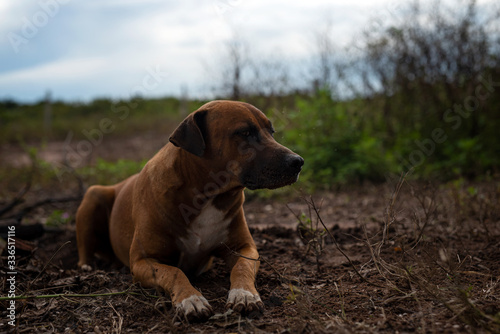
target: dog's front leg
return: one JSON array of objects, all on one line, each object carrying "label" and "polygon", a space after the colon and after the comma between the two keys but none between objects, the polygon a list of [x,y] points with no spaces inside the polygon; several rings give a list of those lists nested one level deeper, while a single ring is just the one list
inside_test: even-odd
[{"label": "dog's front leg", "polygon": [[131,266],[131,270],[135,281],[139,281],[143,287],[159,287],[170,294],[173,304],[176,308],[180,316],[186,318],[190,321],[199,320],[207,320],[213,313],[212,308],[202,294],[191,285],[188,278],[179,268],[162,264],[151,258],[145,258],[135,261]]},{"label": "dog's front leg", "polygon": [[258,252],[253,241],[249,233],[248,234],[250,242],[246,243],[239,249],[235,249],[227,256],[226,261],[231,269],[230,281],[231,285],[226,306],[238,312],[247,314],[256,311],[262,311],[264,305],[255,287],[255,278],[260,264]]}]

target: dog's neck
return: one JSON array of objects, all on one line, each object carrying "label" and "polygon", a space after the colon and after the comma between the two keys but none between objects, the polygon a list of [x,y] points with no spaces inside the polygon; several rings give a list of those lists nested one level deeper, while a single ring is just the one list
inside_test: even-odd
[{"label": "dog's neck", "polygon": [[[168,191],[173,188],[194,197],[195,196],[202,198],[206,200],[228,193],[236,195],[242,192],[244,188],[235,175],[228,170],[222,169],[223,170],[212,169],[206,166],[214,166],[203,162],[205,158],[196,156],[171,144],[167,144],[152,158],[145,167],[144,172],[150,176],[151,186],[160,188]],[[158,176],[167,170],[171,173],[174,172],[177,176],[169,175]],[[172,179],[179,180],[183,180],[174,184],[170,183]],[[164,183],[169,180],[168,187]],[[171,168],[165,168],[167,164]],[[179,151],[174,154],[174,150]],[[196,165],[196,168],[191,168]]]}]

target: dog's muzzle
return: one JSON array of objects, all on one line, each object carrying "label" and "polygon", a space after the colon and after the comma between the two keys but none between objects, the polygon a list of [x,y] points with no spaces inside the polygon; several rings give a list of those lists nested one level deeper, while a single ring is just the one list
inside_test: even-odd
[{"label": "dog's muzzle", "polygon": [[265,188],[270,189],[275,189],[292,184],[297,181],[301,170],[305,160],[300,156],[296,154],[287,154],[285,155],[276,155],[267,161],[260,164],[260,165],[244,174],[242,178],[242,182],[244,186],[252,190]]}]

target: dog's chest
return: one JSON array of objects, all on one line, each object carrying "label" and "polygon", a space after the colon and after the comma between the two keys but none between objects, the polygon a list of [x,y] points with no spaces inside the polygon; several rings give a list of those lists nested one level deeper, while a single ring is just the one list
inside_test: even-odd
[{"label": "dog's chest", "polygon": [[204,207],[200,213],[188,226],[186,235],[178,239],[178,246],[184,253],[192,255],[209,252],[220,245],[222,243],[226,242],[228,237],[228,227],[231,219],[225,217],[227,213],[217,209],[210,200]]}]

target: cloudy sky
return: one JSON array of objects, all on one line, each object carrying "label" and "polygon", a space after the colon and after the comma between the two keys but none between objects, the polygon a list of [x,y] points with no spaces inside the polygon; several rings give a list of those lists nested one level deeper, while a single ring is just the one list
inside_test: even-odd
[{"label": "cloudy sky", "polygon": [[257,0],[192,0],[184,1],[162,0],[58,0],[16,1],[0,1],[0,30],[2,37],[0,43],[0,99],[10,98],[25,102],[39,101],[49,90],[55,98],[70,101],[84,101],[98,97],[125,98],[138,94],[146,96],[179,95],[183,87],[192,95],[200,96],[208,93],[212,72],[216,71],[223,53],[224,44],[236,34],[247,42],[253,55],[266,54],[279,54],[286,62],[299,62],[311,55],[314,44],[314,35],[330,22],[337,44],[346,45],[375,17],[389,17],[401,1],[373,0],[354,1],[318,0],[297,1]]}]

